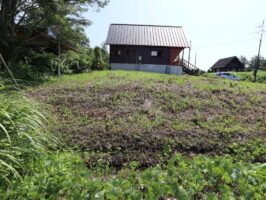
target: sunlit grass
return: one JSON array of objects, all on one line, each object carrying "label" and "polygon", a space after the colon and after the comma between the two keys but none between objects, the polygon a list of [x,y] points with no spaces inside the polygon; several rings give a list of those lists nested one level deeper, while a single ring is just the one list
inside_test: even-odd
[{"label": "sunlit grass", "polygon": [[43,145],[49,143],[49,136],[46,134],[44,126],[46,119],[38,110],[33,102],[25,98],[22,94],[16,93],[10,94],[0,94],[0,164],[0,174],[1,184],[5,184],[10,183],[13,178],[21,178],[21,175],[25,173],[28,170],[26,164],[30,160],[35,159],[45,150]]}]

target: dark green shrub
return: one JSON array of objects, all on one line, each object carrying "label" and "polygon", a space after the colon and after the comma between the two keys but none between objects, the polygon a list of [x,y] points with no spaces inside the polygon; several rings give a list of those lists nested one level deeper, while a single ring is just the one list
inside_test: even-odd
[{"label": "dark green shrub", "polygon": [[72,51],[68,51],[66,55],[66,60],[64,64],[65,68],[69,70],[69,72],[75,73],[86,72],[90,71],[92,69],[92,65],[93,59],[92,55],[90,51],[86,49],[85,48],[83,53],[80,53]]},{"label": "dark green shrub", "polygon": [[102,47],[95,47],[94,50],[93,64],[93,68],[91,69],[96,70],[101,70],[108,69],[109,65],[109,63],[108,65],[109,59],[107,51],[104,47],[100,48]]},{"label": "dark green shrub", "polygon": [[15,75],[17,79],[31,80],[35,80],[40,79],[48,75],[53,75],[57,71],[57,67],[59,63],[60,59],[55,55],[51,53],[36,53],[32,52],[26,56],[22,59],[16,62],[16,61],[10,63],[11,69]]}]

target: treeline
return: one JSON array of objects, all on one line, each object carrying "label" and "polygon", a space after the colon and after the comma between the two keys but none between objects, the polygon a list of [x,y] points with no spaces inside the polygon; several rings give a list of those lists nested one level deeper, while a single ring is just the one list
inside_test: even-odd
[{"label": "treeline", "polygon": [[[63,73],[75,73],[97,69],[103,69],[108,67],[108,53],[105,46],[91,48],[89,44],[89,40],[86,36],[84,28],[90,25],[91,21],[83,17],[82,14],[90,9],[97,10],[104,7],[108,4],[109,0],[55,0],[0,0],[0,53],[17,78],[28,79],[34,79],[43,77],[50,74]],[[4,69],[0,63],[0,73]]]},{"label": "treeline", "polygon": [[[260,57],[260,59],[258,59],[258,56],[255,56],[253,57],[249,60],[244,56],[243,55],[239,57],[240,63],[241,61],[244,66],[245,66],[245,70],[247,71],[251,71],[253,70],[255,66],[259,65],[259,68],[261,70],[266,70],[266,59],[264,57]],[[259,61],[259,64],[258,63]]]},{"label": "treeline", "polygon": [[88,72],[94,70],[101,70],[106,69],[110,66],[108,65],[109,59],[109,54],[104,45],[101,47],[97,47],[93,48],[87,47],[81,47],[74,51],[73,50],[69,50],[59,55],[52,52],[42,52],[34,51],[33,49],[25,48],[23,53],[13,60],[9,61],[9,65],[12,72],[15,74],[16,78],[26,80],[39,80],[51,75],[56,75],[77,73]]}]

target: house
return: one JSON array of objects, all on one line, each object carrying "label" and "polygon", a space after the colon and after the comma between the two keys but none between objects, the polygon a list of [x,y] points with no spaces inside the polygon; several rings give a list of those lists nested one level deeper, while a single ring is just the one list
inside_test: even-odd
[{"label": "house", "polygon": [[239,60],[236,56],[234,56],[232,57],[224,58],[217,61],[209,70],[209,72],[213,72],[230,71],[240,71],[244,70],[245,67],[244,66]]},{"label": "house", "polygon": [[24,46],[33,49],[37,51],[43,51],[58,54],[60,50],[60,53],[68,52],[66,51],[70,50],[75,51],[75,49],[72,45],[65,41],[59,38],[59,34],[58,34],[56,29],[54,28],[41,27],[37,27],[33,30],[30,30],[27,26],[23,26],[21,25],[16,27],[16,32],[17,38],[21,41]]},{"label": "house", "polygon": [[167,26],[147,25],[125,24],[111,24],[109,28],[106,44],[110,46],[110,65],[112,70],[120,69],[121,70],[135,70],[151,72],[174,74],[181,74],[184,72],[191,72],[193,66],[183,59],[183,53],[185,48],[190,48],[182,28],[178,26]]}]

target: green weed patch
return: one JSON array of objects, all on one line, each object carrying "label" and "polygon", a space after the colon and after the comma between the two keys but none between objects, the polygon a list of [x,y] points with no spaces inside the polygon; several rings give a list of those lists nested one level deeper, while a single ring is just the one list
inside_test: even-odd
[{"label": "green weed patch", "polygon": [[[58,121],[53,129],[59,138],[63,138],[65,146],[79,149],[94,156],[88,157],[88,166],[96,166],[100,163],[120,168],[134,161],[139,162],[141,167],[148,167],[166,161],[177,152],[188,154],[197,154],[219,155],[228,154],[227,149],[235,143],[244,143],[258,139],[265,141],[266,125],[266,100],[265,85],[242,82],[237,83],[218,79],[200,77],[176,76],[135,72],[105,71],[71,76],[64,76],[58,79],[52,79],[50,83],[35,89],[29,93],[31,97],[49,106]],[[251,161],[256,161],[261,159],[255,156]]]}]

